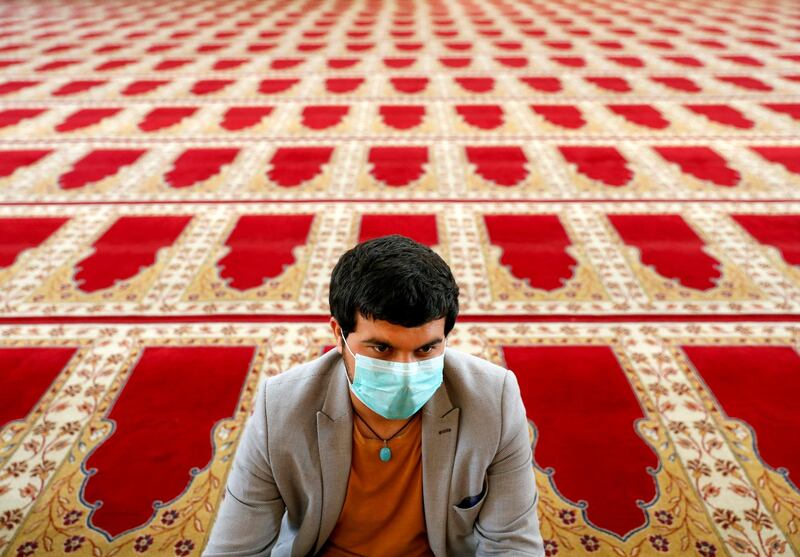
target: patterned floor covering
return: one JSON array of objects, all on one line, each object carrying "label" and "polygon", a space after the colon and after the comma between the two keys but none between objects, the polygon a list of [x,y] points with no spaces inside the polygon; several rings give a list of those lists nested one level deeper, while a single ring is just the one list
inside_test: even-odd
[{"label": "patterned floor covering", "polygon": [[506,366],[517,373],[528,413],[547,555],[800,555],[800,412],[800,6],[791,1],[608,0],[155,0],[119,1],[0,2],[0,555],[199,555],[208,537],[257,381],[320,355],[334,341],[326,321],[329,273],[341,253],[359,241],[397,231],[429,245],[449,262],[461,288],[461,316],[448,344]]}]

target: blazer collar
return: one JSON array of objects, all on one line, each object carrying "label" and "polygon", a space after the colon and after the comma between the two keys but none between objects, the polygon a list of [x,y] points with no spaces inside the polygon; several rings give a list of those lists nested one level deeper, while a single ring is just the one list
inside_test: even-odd
[{"label": "blazer collar", "polygon": [[349,414],[352,420],[352,404],[350,400],[348,381],[345,366],[341,354],[334,348],[329,351],[324,357],[330,359],[330,363],[331,375],[325,399],[322,406],[321,411],[330,419],[334,421],[338,420],[344,416]]},{"label": "blazer collar", "polygon": [[460,408],[454,407],[449,396],[447,387],[452,368],[451,362],[445,351],[444,375],[443,382],[432,398],[424,406],[422,412],[422,454],[423,496],[425,519],[429,543],[432,551],[437,556],[446,556],[446,528],[450,497],[450,488],[459,431]]},{"label": "blazer collar", "polygon": [[317,413],[317,439],[320,458],[322,501],[320,512],[320,526],[314,554],[318,552],[336,525],[344,503],[351,465],[353,417],[348,385],[343,360],[336,350],[332,348],[334,355],[326,354],[331,360],[330,378],[325,400],[321,409]]}]

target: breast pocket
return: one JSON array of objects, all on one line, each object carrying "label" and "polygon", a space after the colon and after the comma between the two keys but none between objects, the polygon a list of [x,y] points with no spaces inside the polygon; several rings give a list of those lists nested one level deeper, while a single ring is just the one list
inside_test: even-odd
[{"label": "breast pocket", "polygon": [[474,524],[485,501],[488,490],[488,479],[484,477],[482,488],[479,493],[466,496],[458,503],[452,506],[452,512],[454,524],[460,532],[466,535],[471,533],[474,527]]}]

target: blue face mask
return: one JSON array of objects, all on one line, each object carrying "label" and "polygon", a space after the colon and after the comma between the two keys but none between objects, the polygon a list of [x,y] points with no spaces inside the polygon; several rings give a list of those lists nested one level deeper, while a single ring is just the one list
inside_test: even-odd
[{"label": "blue face mask", "polygon": [[441,355],[429,359],[408,363],[388,361],[369,357],[359,354],[353,354],[342,335],[345,345],[355,360],[355,371],[353,383],[348,380],[351,391],[371,410],[388,419],[406,419],[416,413],[433,395],[442,383],[443,379],[444,351]]}]

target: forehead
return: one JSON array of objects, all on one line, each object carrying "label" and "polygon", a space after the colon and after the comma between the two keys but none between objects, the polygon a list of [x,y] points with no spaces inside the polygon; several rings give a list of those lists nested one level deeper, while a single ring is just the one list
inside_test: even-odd
[{"label": "forehead", "polygon": [[359,339],[378,338],[396,344],[407,342],[413,344],[435,340],[444,336],[445,317],[430,321],[418,327],[409,328],[382,320],[374,320],[366,318],[357,311],[355,332]]}]

